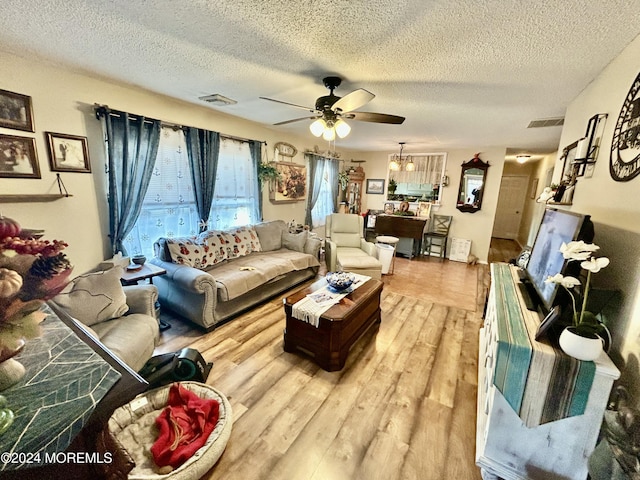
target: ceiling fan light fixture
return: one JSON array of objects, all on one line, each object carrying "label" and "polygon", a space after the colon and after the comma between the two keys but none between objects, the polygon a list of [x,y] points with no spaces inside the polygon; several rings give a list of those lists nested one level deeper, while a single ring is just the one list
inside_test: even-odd
[{"label": "ceiling fan light fixture", "polygon": [[316,137],[320,137],[324,132],[326,128],[326,123],[321,117],[310,124],[310,130],[312,134]]},{"label": "ceiling fan light fixture", "polygon": [[335,140],[336,133],[334,128],[330,127],[326,127],[322,135],[323,139],[327,141],[331,141]]},{"label": "ceiling fan light fixture", "polygon": [[335,131],[339,138],[345,138],[350,133],[351,129],[351,128],[344,120],[340,119],[339,118],[335,124]]}]

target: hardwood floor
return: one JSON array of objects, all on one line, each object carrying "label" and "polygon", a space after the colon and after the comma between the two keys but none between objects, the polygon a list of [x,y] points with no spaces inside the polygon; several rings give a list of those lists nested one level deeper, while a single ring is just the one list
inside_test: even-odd
[{"label": "hardwood floor", "polygon": [[394,275],[383,276],[382,319],[380,327],[369,330],[354,346],[342,371],[330,373],[319,368],[308,357],[284,352],[282,346],[284,315],[281,296],[250,311],[209,333],[204,334],[187,323],[163,314],[173,327],[163,333],[156,353],[172,351],[188,346],[198,349],[214,365],[207,382],[228,396],[233,409],[234,424],[230,440],[222,457],[204,478],[210,479],[331,480],[481,479],[479,469],[474,465],[478,336],[487,283],[487,265],[469,266],[463,263],[420,258],[412,260],[397,257]]},{"label": "hardwood floor", "polygon": [[506,262],[518,256],[522,249],[516,241],[507,239],[491,237],[490,248],[488,258],[489,263],[496,262]]}]

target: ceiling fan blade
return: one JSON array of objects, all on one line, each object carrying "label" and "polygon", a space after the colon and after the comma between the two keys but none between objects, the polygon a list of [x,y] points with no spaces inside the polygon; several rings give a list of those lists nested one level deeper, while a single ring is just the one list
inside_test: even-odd
[{"label": "ceiling fan blade", "polygon": [[278,126],[279,125],[283,125],[287,124],[304,120],[312,120],[322,117],[319,115],[317,116],[306,117],[298,118],[294,119],[276,123],[272,125]]},{"label": "ceiling fan blade", "polygon": [[404,117],[394,115],[377,113],[367,112],[348,112],[350,113],[340,115],[344,118],[360,121],[379,123],[396,124],[402,124],[406,118]]},{"label": "ceiling fan blade", "polygon": [[375,98],[375,95],[364,89],[358,89],[348,94],[341,98],[332,105],[331,109],[335,112],[338,108],[343,112],[351,112],[351,111],[361,107]]},{"label": "ceiling fan blade", "polygon": [[269,98],[265,97],[260,97],[258,98],[286,105],[291,106],[312,112],[316,112],[315,108],[303,106],[287,102]]}]

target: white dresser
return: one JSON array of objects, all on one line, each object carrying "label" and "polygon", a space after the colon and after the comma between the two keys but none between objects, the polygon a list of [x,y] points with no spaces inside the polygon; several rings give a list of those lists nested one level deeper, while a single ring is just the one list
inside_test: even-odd
[{"label": "white dresser", "polygon": [[538,313],[527,310],[517,286],[518,278],[516,267],[500,263],[491,264],[491,284],[484,325],[480,332],[476,454],[476,463],[481,468],[483,479],[586,479],[588,458],[595,446],[613,381],[619,377],[619,371],[604,352],[596,362],[582,362],[569,357],[545,340],[538,343],[534,337],[541,319]]}]

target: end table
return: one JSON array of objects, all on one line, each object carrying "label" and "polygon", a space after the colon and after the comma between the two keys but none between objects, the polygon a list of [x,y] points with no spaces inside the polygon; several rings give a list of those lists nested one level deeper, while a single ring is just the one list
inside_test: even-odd
[{"label": "end table", "polygon": [[[153,264],[145,263],[140,268],[132,269],[126,269],[121,277],[121,283],[125,286],[136,285],[140,281],[144,281],[148,280],[152,285],[153,281],[153,277],[166,274],[166,270]],[[162,321],[158,313],[158,319],[161,332],[171,327],[169,323]],[[159,310],[159,304],[157,304],[157,313]]]}]

